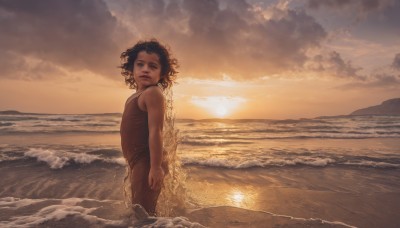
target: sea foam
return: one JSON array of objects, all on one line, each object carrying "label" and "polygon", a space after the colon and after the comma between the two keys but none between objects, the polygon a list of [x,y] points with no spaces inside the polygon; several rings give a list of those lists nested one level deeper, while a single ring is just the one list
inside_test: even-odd
[{"label": "sea foam", "polygon": [[29,157],[35,158],[39,161],[45,162],[53,169],[59,169],[65,167],[73,162],[79,164],[89,164],[95,161],[101,161],[109,163],[114,163],[120,165],[125,165],[125,161],[122,157],[112,158],[103,158],[98,155],[89,154],[85,153],[76,153],[57,150],[50,149],[34,148],[30,148],[23,154]]},{"label": "sea foam", "polygon": [[108,226],[121,227],[124,225],[124,221],[120,220],[109,220],[90,214],[100,207],[85,207],[78,204],[84,201],[91,201],[99,203],[109,202],[110,200],[103,201],[79,198],[59,199],[21,199],[12,197],[0,198],[0,209],[5,210],[10,210],[21,209],[24,207],[31,205],[46,204],[50,204],[39,209],[31,214],[24,213],[24,215],[18,216],[12,216],[0,222],[1,227],[10,228],[15,228],[36,227],[44,224],[47,222],[56,222],[67,218],[71,222],[78,219],[82,219],[93,226],[99,227]]},{"label": "sea foam", "polygon": [[259,168],[280,167],[306,166],[315,167],[340,166],[358,167],[377,168],[400,168],[400,164],[397,164],[386,161],[350,160],[334,158],[335,157],[307,157],[298,156],[279,158],[275,157],[271,158],[255,157],[243,158],[233,158],[229,157],[219,158],[209,158],[189,157],[187,156],[182,158],[184,165],[202,166],[209,167],[233,169]]},{"label": "sea foam", "polygon": [[140,205],[134,205],[133,215],[127,214],[121,214],[118,219],[107,219],[95,214],[97,210],[113,210],[113,205],[122,206],[124,202],[115,200],[100,200],[84,198],[48,199],[23,199],[11,197],[0,198],[0,209],[8,214],[12,214],[16,210],[22,211],[29,206],[35,206],[36,210],[29,209],[20,216],[13,216],[5,217],[0,222],[0,226],[6,228],[21,228],[45,226],[52,225],[62,227],[69,227],[74,224],[78,224],[82,226],[97,227],[159,227],[165,228],[182,227],[205,228],[201,224],[189,221],[186,217],[179,216],[177,217],[153,217],[148,215]]}]

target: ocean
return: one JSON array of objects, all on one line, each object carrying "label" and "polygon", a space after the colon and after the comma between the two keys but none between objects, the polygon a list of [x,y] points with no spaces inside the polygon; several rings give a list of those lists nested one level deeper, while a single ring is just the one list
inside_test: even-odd
[{"label": "ocean", "polygon": [[[400,116],[333,116],[304,119],[273,120],[269,119],[176,119],[175,124],[179,138],[177,153],[185,175],[185,198],[187,206],[184,211],[171,218],[157,221],[160,227],[168,227],[183,221],[192,225],[196,223],[209,227],[399,227],[400,195]],[[0,115],[0,227],[129,227],[132,211],[125,207],[123,189],[126,164],[120,148],[119,129],[121,113],[103,114],[4,114]]]}]

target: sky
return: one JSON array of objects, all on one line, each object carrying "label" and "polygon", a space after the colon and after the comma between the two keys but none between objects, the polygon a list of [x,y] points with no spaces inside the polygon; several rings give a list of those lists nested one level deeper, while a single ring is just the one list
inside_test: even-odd
[{"label": "sky", "polygon": [[385,100],[400,97],[400,0],[263,0],[149,0],[145,1],[131,0],[36,0],[0,0],[0,110],[16,110],[24,112],[74,114],[89,113],[121,113],[126,100],[134,91],[127,87],[120,72],[120,54],[140,40],[155,38],[168,46],[180,65],[177,81],[173,88],[175,113],[177,118],[221,118],[270,119],[311,118],[321,116],[346,115],[358,109],[379,104]]}]

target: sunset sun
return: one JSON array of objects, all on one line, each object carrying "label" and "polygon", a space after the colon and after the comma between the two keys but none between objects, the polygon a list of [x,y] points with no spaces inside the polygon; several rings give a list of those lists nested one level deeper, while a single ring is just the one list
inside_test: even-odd
[{"label": "sunset sun", "polygon": [[214,110],[213,111],[216,116],[221,117],[226,116],[228,113],[228,111],[225,107],[221,106],[222,107],[218,107]]},{"label": "sunset sun", "polygon": [[192,98],[191,102],[196,105],[205,109],[211,114],[216,117],[222,118],[232,114],[232,112],[238,108],[238,106],[246,101],[244,98],[240,97],[217,96],[209,96],[207,97],[192,97]]}]

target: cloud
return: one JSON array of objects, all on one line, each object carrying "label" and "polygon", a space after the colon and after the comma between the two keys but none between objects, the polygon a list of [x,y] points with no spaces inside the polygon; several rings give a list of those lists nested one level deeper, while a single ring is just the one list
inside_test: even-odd
[{"label": "cloud", "polygon": [[400,53],[396,55],[391,65],[387,64],[383,66],[377,67],[369,72],[365,72],[362,68],[353,65],[351,61],[345,61],[338,52],[334,51],[329,51],[331,52],[318,54],[305,63],[304,68],[306,73],[318,77],[331,77],[339,79],[343,79],[343,85],[336,87],[340,89],[357,89],[361,88],[368,89],[374,89],[378,88],[390,90],[398,90],[400,86],[400,72],[398,67],[400,67]]},{"label": "cloud", "polygon": [[[325,0],[321,1],[315,0],[306,0],[306,7],[312,10],[308,12],[313,15],[316,13],[323,16],[324,20],[337,23],[339,22],[343,25],[347,24],[348,28],[351,28],[353,33],[363,39],[374,40],[379,43],[389,43],[394,44],[398,42],[398,38],[400,34],[400,27],[398,22],[400,19],[399,9],[400,11],[400,1],[396,0]],[[385,37],[381,35],[385,33]]]},{"label": "cloud", "polygon": [[368,13],[372,11],[381,10],[393,4],[394,0],[322,0],[324,1],[318,0],[308,0],[307,3],[308,7],[314,9],[318,9],[323,7],[330,8],[342,9],[346,8],[355,9],[359,12],[363,14]]},{"label": "cloud", "polygon": [[[169,43],[181,64],[181,74],[202,78],[213,77],[227,73],[234,79],[255,78],[268,74],[279,73],[298,68],[307,60],[306,51],[311,48],[318,47],[319,43],[326,37],[326,32],[313,18],[301,10],[281,9],[274,7],[267,9],[271,16],[266,19],[262,11],[242,0],[235,0],[220,2],[215,0],[203,1],[196,0],[170,1],[152,0],[154,1],[117,1],[121,5],[113,8],[118,19],[124,20],[123,24],[131,25],[131,31],[136,31],[138,36],[143,37],[155,35],[159,38]],[[109,1],[111,8],[115,3]]]},{"label": "cloud", "polygon": [[[309,51],[319,49],[327,34],[323,27],[311,16],[302,10],[287,9],[287,4],[270,5],[266,8],[251,4],[243,0],[151,0],[147,1],[135,0],[106,1],[98,0],[87,0],[65,1],[61,0],[13,1],[0,0],[0,27],[2,34],[0,41],[0,77],[27,80],[38,80],[64,76],[69,72],[88,71],[110,78],[121,80],[117,67],[120,53],[140,39],[155,37],[170,45],[181,66],[181,76],[189,76],[199,78],[221,78],[228,74],[233,80],[255,79],[270,75],[287,75],[291,72],[306,71],[323,72],[336,77],[363,80],[359,73],[360,68],[356,67],[349,61],[344,60],[338,52],[320,53],[310,57]],[[315,3],[313,7],[321,7],[323,3]],[[343,0],[344,4],[353,4]],[[336,1],[329,1],[333,6]]]},{"label": "cloud", "polygon": [[0,66],[1,76],[8,79],[27,80],[47,80],[51,79],[55,77],[62,77],[66,76],[66,72],[58,66],[48,62],[38,59],[31,58],[25,57],[15,53],[8,51],[4,51],[0,50]]},{"label": "cloud", "polygon": [[400,86],[400,75],[395,75],[383,73],[379,73],[381,74],[377,74],[371,75],[370,79],[366,81],[360,82],[362,81],[356,81],[345,84],[337,88],[347,90],[352,89],[378,89],[398,91]]},{"label": "cloud", "polygon": [[400,71],[400,53],[396,54],[391,66],[393,68]]},{"label": "cloud", "polygon": [[[119,63],[119,56],[122,51],[132,45],[140,38],[156,37],[170,45],[181,64],[181,75],[203,78],[214,78],[228,73],[233,79],[256,78],[269,74],[286,72],[299,67],[308,59],[306,53],[308,49],[317,47],[326,36],[326,32],[314,19],[303,11],[287,9],[272,6],[267,9],[270,15],[267,19],[263,11],[243,0],[218,1],[214,0],[152,0],[148,1],[130,0],[113,1],[89,0],[66,1],[60,0],[18,1],[0,0],[0,28],[2,32],[0,60],[6,63],[0,71],[1,77],[28,79],[29,77],[46,78],[45,74],[54,73],[56,68],[63,69],[67,72],[87,70],[107,77],[120,79],[119,71],[116,67]],[[37,77],[33,74],[15,75],[16,62],[26,62],[26,59],[35,59],[48,67],[37,68],[43,70],[41,77]],[[29,64],[19,64],[20,69],[27,72],[33,70]]]},{"label": "cloud", "polygon": [[312,58],[305,64],[305,68],[311,71],[316,72],[324,73],[334,77],[343,78],[350,78],[360,80],[365,80],[365,77],[360,75],[358,72],[362,69],[354,66],[350,61],[344,61],[339,53],[335,51],[332,51],[326,54],[320,54],[316,55]]},{"label": "cloud", "polygon": [[[38,78],[46,78],[45,74],[55,74],[55,65],[70,71],[88,70],[109,77],[115,77],[115,73],[119,73],[116,67],[119,62],[118,58],[120,53],[116,40],[115,34],[119,28],[116,19],[112,16],[104,2],[99,0],[78,0],[74,1],[52,0],[26,1],[14,1],[0,0],[0,29],[2,33],[0,41],[1,61],[8,62],[5,68],[0,69],[0,77],[13,77],[11,72],[18,70],[32,71],[32,66],[26,63],[27,57],[42,62],[33,69],[37,72],[42,71],[43,76]],[[23,78],[35,77],[39,74],[27,74]],[[58,75],[51,75],[52,78]],[[15,78],[20,78],[14,74]]]},{"label": "cloud", "polygon": [[341,89],[347,89],[364,88],[368,89],[377,88],[389,90],[399,91],[400,85],[400,53],[395,56],[395,57],[391,65],[387,65],[386,67],[381,67],[376,69],[368,75],[362,76],[359,77],[364,80],[353,81],[345,84],[339,87]]}]

